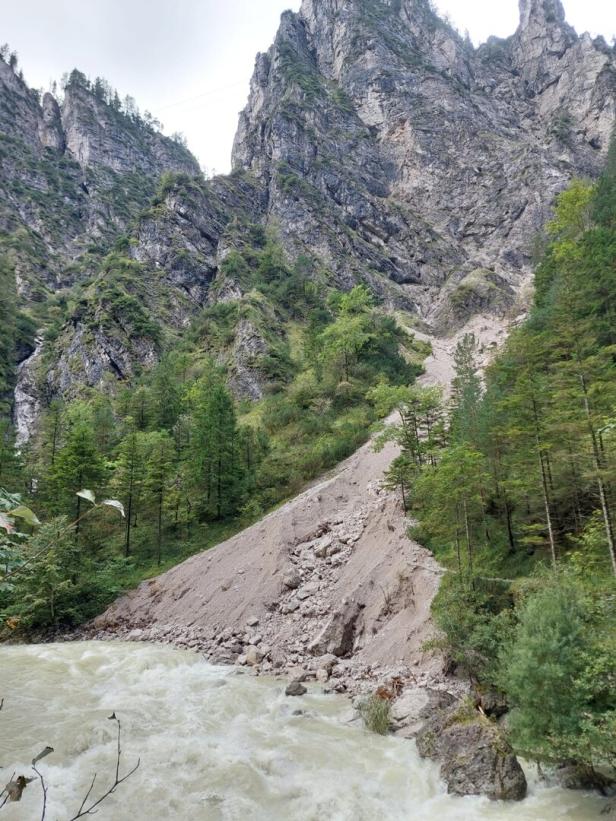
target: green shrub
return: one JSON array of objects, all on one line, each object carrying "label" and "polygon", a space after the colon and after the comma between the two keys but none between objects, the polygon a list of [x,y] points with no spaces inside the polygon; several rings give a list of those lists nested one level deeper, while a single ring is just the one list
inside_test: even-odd
[{"label": "green shrub", "polygon": [[359,711],[365,726],[371,732],[381,735],[387,735],[391,727],[391,706],[388,700],[380,698],[376,695],[371,695],[360,704]]}]

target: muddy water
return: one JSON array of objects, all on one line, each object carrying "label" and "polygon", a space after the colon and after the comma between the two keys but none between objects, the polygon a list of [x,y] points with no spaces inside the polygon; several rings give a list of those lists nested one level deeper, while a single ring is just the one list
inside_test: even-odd
[{"label": "muddy water", "polygon": [[[40,763],[49,785],[47,821],[63,821],[74,815],[95,771],[98,775],[94,794],[112,779],[115,763],[114,726],[106,717],[114,710],[123,721],[124,769],[141,757],[141,767],[95,815],[98,820],[255,821],[506,821],[596,820],[602,805],[600,799],[531,783],[529,798],[520,804],[496,804],[481,798],[454,798],[447,795],[434,765],[419,758],[412,742],[373,736],[351,722],[352,716],[346,700],[313,692],[302,698],[285,698],[281,684],[209,665],[194,655],[159,646],[115,643],[75,643],[58,645],[0,648],[0,697],[4,697],[4,708],[0,714],[0,779],[4,785],[13,771],[28,773],[30,759],[48,743],[56,752]],[[40,793],[36,783],[27,787],[21,804],[5,805],[0,814],[5,821],[40,819]]]}]

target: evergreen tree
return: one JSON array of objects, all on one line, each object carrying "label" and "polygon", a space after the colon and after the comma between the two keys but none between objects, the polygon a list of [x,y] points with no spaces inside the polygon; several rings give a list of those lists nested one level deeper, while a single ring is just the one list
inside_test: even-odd
[{"label": "evergreen tree", "polygon": [[473,334],[465,334],[458,343],[454,355],[455,373],[452,383],[452,394],[450,420],[450,433],[453,440],[479,447],[479,419],[482,390],[481,380],[478,372],[477,355],[477,343]]},{"label": "evergreen tree", "polygon": [[120,442],[114,469],[112,485],[115,494],[124,505],[125,519],[124,556],[128,557],[131,553],[131,536],[137,519],[139,504],[142,497],[146,475],[147,453],[147,435],[137,430],[133,420],[130,416],[126,421],[127,432]]},{"label": "evergreen tree", "polygon": [[189,467],[200,510],[206,519],[220,519],[236,512],[241,501],[244,472],[239,445],[239,439],[233,400],[219,373],[211,365],[208,372],[191,390],[189,398],[192,422]]},{"label": "evergreen tree", "polygon": [[[67,513],[73,516],[78,523],[82,510],[82,499],[76,494],[85,488],[96,492],[103,483],[106,473],[105,465],[96,445],[91,411],[88,406],[78,403],[72,407],[68,416],[67,427],[63,443],[57,452],[53,464],[50,468],[48,482],[50,490],[52,509],[60,514]],[[79,533],[79,524],[77,524],[77,533]]]},{"label": "evergreen tree", "polygon": [[144,487],[155,510],[157,542],[157,564],[161,565],[163,528],[165,508],[174,475],[173,471],[175,450],[172,439],[166,431],[164,432],[156,432],[149,434],[146,446],[146,466],[144,480]]}]

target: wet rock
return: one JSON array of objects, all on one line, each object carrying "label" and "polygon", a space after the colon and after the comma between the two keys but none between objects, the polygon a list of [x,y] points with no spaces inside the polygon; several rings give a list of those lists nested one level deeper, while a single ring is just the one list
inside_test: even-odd
[{"label": "wet rock", "polygon": [[447,784],[448,792],[457,795],[485,795],[492,800],[523,800],[527,791],[527,784],[523,770],[499,727],[476,711],[471,701],[467,700],[446,708],[434,711],[416,737],[417,748],[421,756],[438,760],[441,765],[441,775]]},{"label": "wet rock", "polygon": [[[565,762],[554,769],[551,780],[560,786],[566,789],[577,790],[596,790],[605,795],[614,795],[613,791],[616,786],[616,783],[597,771],[580,765],[574,762]],[[616,804],[614,808],[616,811]]]},{"label": "wet rock", "polygon": [[256,666],[262,661],[263,657],[263,653],[258,647],[251,645],[246,650],[245,657],[246,655],[246,663],[250,666]]},{"label": "wet rock", "polygon": [[413,737],[418,733],[425,723],[425,709],[431,700],[425,688],[410,688],[404,690],[401,696],[393,701],[391,711],[392,724],[397,735],[407,738]]},{"label": "wet rock", "polygon": [[328,653],[317,659],[316,664],[316,669],[325,669],[330,673],[335,665],[339,662],[339,658],[333,654]]},{"label": "wet rock", "polygon": [[294,680],[288,684],[285,690],[285,695],[296,697],[305,695],[307,692],[307,688],[298,680]]}]

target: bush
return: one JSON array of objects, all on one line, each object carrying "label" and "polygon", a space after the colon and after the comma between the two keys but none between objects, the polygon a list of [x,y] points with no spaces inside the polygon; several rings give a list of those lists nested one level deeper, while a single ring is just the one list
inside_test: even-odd
[{"label": "bush", "polygon": [[454,662],[462,667],[473,681],[482,681],[494,685],[498,676],[498,653],[504,639],[510,633],[513,617],[512,602],[507,600],[507,595],[502,590],[497,593],[479,589],[477,580],[474,588],[466,581],[453,574],[448,574],[443,581],[433,605],[434,617],[437,625],[445,635],[444,645]]},{"label": "bush", "polygon": [[124,564],[120,560],[95,563],[76,542],[74,530],[65,517],[59,517],[43,525],[23,548],[24,568],[15,575],[13,586],[9,592],[6,610],[2,614],[3,618],[11,621],[21,630],[35,629],[40,630],[62,626],[72,626],[80,624],[96,615],[113,600],[120,590],[117,580],[120,576],[118,565]]},{"label": "bush", "polygon": [[391,727],[391,706],[389,701],[381,698],[376,695],[372,695],[360,704],[359,711],[364,723],[365,727],[370,731],[380,735],[387,735]]}]

